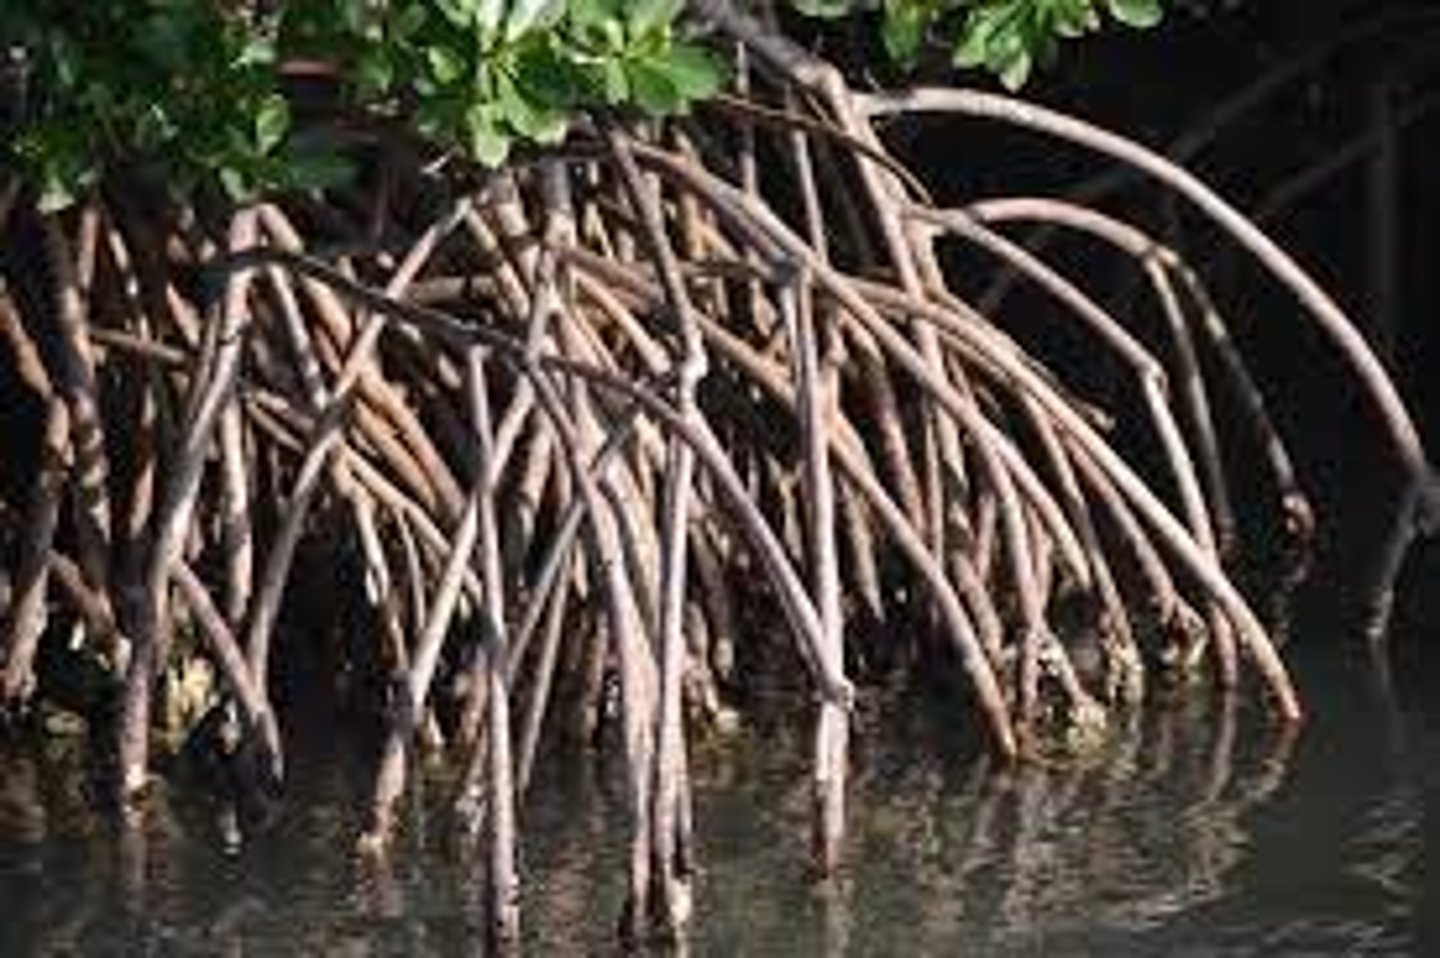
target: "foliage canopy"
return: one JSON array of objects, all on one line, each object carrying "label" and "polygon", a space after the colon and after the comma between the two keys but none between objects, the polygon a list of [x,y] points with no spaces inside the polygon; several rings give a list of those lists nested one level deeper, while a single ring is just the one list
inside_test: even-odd
[{"label": "foliage canopy", "polygon": [[[210,0],[126,0],[80,5],[50,0],[7,0],[0,12],[0,45],[7,53],[0,80],[0,115],[11,143],[0,157],[37,186],[48,208],[64,207],[114,165],[141,163],[183,190],[212,175],[235,200],[268,191],[319,185],[344,175],[344,165],[320,133],[295,122],[288,92],[300,70],[317,68],[338,83],[345,109],[417,135],[437,150],[490,166],[504,163],[516,145],[559,143],[577,117],[600,110],[625,110],[656,118],[680,113],[717,92],[726,81],[723,60],[704,45],[700,26],[686,17],[684,0],[315,0],[270,4],[228,4]],[[944,42],[959,68],[985,68],[1011,88],[1022,86],[1035,66],[1053,59],[1059,42],[1100,29],[1103,14],[1135,28],[1153,25],[1161,16],[1161,0],[792,0],[799,13],[815,17],[878,16],[886,50],[899,65],[912,65],[928,42]]]}]

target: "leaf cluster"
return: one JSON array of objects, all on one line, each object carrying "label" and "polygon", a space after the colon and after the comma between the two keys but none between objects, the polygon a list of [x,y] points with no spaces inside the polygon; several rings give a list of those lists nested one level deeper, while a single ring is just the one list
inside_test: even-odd
[{"label": "leaf cluster", "polygon": [[[656,118],[683,112],[720,89],[724,66],[686,30],[682,0],[110,0],[0,0],[0,165],[16,169],[39,190],[45,207],[63,207],[118,165],[152,168],[181,190],[213,180],[234,200],[266,192],[324,184],[345,173],[339,152],[294,117],[286,79],[299,63],[336,80],[342,107],[416,133],[438,150],[490,166],[503,164],[518,144],[557,144],[578,117],[597,109],[630,110]],[[796,10],[816,17],[879,14],[885,48],[898,64],[909,67],[931,41],[948,44],[957,67],[985,67],[1011,88],[1022,86],[1035,65],[1053,59],[1060,41],[1096,31],[1107,17],[1133,27],[1151,26],[1161,17],[1161,0],[790,0]]]},{"label": "leaf cluster", "polygon": [[1101,29],[1106,17],[1125,26],[1144,29],[1158,24],[1163,16],[1162,0],[791,0],[800,12],[820,18],[838,18],[868,11],[879,12],[883,43],[890,57],[901,66],[913,66],[928,42],[943,42],[950,50],[956,68],[982,68],[994,74],[1008,89],[1018,89],[1026,83],[1036,65],[1047,65],[1055,59],[1062,41],[1078,38]]},{"label": "leaf cluster", "polygon": [[66,3],[49,0],[6,0],[0,7],[0,47],[6,50],[7,68],[0,90],[7,117],[5,163],[18,166],[40,190],[45,206],[64,206],[77,193],[93,186],[107,166],[147,156],[183,182],[204,170],[216,171],[227,187],[237,191],[274,177],[284,163],[279,153],[289,127],[289,108],[275,81],[277,50],[269,31],[210,3],[113,0],[103,3]]},{"label": "leaf cluster", "polygon": [[346,97],[352,105],[413,124],[416,131],[435,144],[490,166],[502,164],[517,143],[553,144],[562,140],[575,116],[597,108],[633,109],[653,118],[680,113],[718,90],[724,78],[723,65],[700,45],[683,36],[677,23],[683,0],[391,0],[382,4],[349,0],[312,0],[297,4],[282,26],[281,41],[287,53],[339,64]]},{"label": "leaf cluster", "polygon": [[487,165],[503,164],[517,143],[557,143],[576,116],[594,108],[631,109],[653,117],[678,113],[714,93],[724,80],[722,65],[677,25],[682,0],[307,0],[262,4],[198,0],[112,0],[77,4],[66,0],[4,0],[0,7],[0,129],[9,144],[0,148],[0,164],[15,167],[40,190],[45,206],[63,207],[117,164],[153,166],[180,189],[213,177],[233,199],[324,182],[343,171],[335,153],[296,123],[286,91],[286,72],[301,63],[337,79],[345,107],[401,123],[439,148]]}]

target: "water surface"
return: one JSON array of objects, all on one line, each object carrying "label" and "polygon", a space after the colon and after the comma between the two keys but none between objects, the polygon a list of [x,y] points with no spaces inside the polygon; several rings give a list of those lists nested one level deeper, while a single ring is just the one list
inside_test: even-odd
[{"label": "water surface", "polygon": [[[841,879],[816,888],[805,870],[808,803],[804,717],[762,706],[734,741],[700,746],[694,756],[700,871],[692,949],[700,954],[851,955],[914,954],[1081,955],[1422,954],[1424,728],[1405,691],[1417,683],[1388,675],[1336,617],[1299,616],[1289,650],[1312,714],[1300,735],[1285,734],[1256,705],[1195,702],[1149,709],[1117,729],[1101,752],[1080,761],[1006,771],[977,754],[964,709],[894,691],[866,705],[857,742],[852,841]],[[0,751],[0,955],[93,954],[358,955],[479,953],[479,889],[474,856],[451,837],[448,784],[438,772],[428,775],[406,810],[400,849],[387,870],[350,855],[364,764],[347,749],[324,758],[314,742],[334,739],[313,727],[298,745],[281,818],[234,855],[225,854],[208,803],[182,788],[162,790],[143,832],[126,834],[89,811],[74,756],[61,744]],[[525,941],[534,954],[610,953],[621,893],[623,798],[615,776],[618,755],[543,767],[523,808]]]}]

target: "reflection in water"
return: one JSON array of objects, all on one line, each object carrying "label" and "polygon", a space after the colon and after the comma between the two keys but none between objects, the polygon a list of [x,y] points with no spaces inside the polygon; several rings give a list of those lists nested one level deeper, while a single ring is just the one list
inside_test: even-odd
[{"label": "reflection in water", "polygon": [[[1092,755],[1004,769],[954,741],[961,711],[896,699],[873,708],[857,741],[853,834],[843,875],[818,887],[806,876],[808,738],[794,715],[755,719],[737,742],[696,748],[697,925],[686,950],[701,954],[1258,954],[1277,951],[1373,954],[1413,951],[1423,844],[1418,762],[1396,710],[1345,663],[1331,663],[1302,676],[1318,713],[1298,741],[1243,703],[1183,703],[1135,715]],[[161,791],[143,825],[106,823],[85,808],[76,761],[11,749],[0,761],[0,954],[147,953],[180,954],[480,954],[482,928],[481,857],[455,839],[448,781],[411,793],[399,853],[386,865],[347,854],[355,822],[351,792],[332,754],[298,766],[282,816],[237,854],[227,854],[212,806],[198,796]],[[525,945],[538,954],[611,953],[621,894],[623,790],[611,755],[541,766],[524,815]]]},{"label": "reflection in water", "polygon": [[[1360,674],[1305,676],[1318,709],[1305,736],[1274,727],[1250,705],[1227,700],[1211,709],[1193,703],[1148,712],[1114,733],[1103,750],[1079,760],[996,770],[982,760],[943,759],[946,717],[903,715],[871,739],[855,782],[857,818],[847,874],[839,885],[809,901],[797,889],[795,833],[803,828],[803,808],[784,791],[801,766],[783,756],[798,749],[768,728],[756,736],[765,745],[739,782],[705,790],[696,800],[711,832],[702,849],[707,866],[700,890],[698,940],[724,953],[884,954],[888,953],[1051,954],[1263,954],[1277,948],[1312,953],[1413,953],[1422,855],[1422,807],[1412,755],[1391,707],[1365,697]],[[780,812],[756,824],[754,809],[777,806]]]},{"label": "reflection in water", "polygon": [[[1089,934],[1094,929],[1136,934],[1163,927],[1170,918],[1220,898],[1246,852],[1245,817],[1283,784],[1294,735],[1282,730],[1262,730],[1237,756],[1236,707],[1232,699],[1217,708],[1212,722],[1181,709],[1162,711],[1117,731],[1105,748],[1082,759],[970,776],[957,792],[939,778],[926,803],[923,783],[894,789],[893,814],[903,831],[890,840],[914,845],[899,852],[915,862],[913,881],[924,892],[917,900],[921,921],[934,938],[948,933],[1008,951]],[[940,915],[931,914],[930,900],[946,902]],[[888,808],[876,815],[876,821],[888,821]]]}]

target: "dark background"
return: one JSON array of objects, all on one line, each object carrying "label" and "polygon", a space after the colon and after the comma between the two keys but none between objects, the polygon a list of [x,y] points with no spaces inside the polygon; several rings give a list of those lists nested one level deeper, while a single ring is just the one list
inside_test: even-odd
[{"label": "dark background", "polygon": [[[1043,100],[1075,109],[1157,145],[1173,143],[1235,95],[1294,63],[1307,64],[1263,101],[1239,115],[1188,165],[1245,211],[1262,211],[1262,226],[1330,291],[1376,344],[1412,409],[1433,459],[1440,439],[1440,153],[1440,3],[1337,0],[1241,0],[1197,16],[1174,12],[1163,28],[1150,35],[1116,32],[1077,49],[1037,91]],[[1367,401],[1353,389],[1337,354],[1284,293],[1257,271],[1224,252],[1213,252],[1213,277],[1236,336],[1244,342],[1321,512],[1322,533],[1307,606],[1352,614],[1361,571],[1384,534],[1400,481]],[[1401,580],[1392,643],[1399,672],[1433,716],[1435,657],[1427,634],[1440,612],[1440,549],[1424,542],[1412,552]],[[1180,217],[1186,247],[1214,251],[1216,238],[1191,217]],[[1277,206],[1275,200],[1307,173],[1329,163],[1335,172]]]},{"label": "dark background", "polygon": [[[1241,93],[1283,75],[1267,95],[1234,114],[1185,164],[1239,208],[1256,216],[1265,230],[1331,292],[1375,345],[1405,395],[1430,450],[1440,448],[1440,343],[1434,331],[1440,298],[1440,3],[1337,0],[1236,0],[1203,4],[1172,3],[1165,24],[1151,32],[1114,29],[1065,49],[1058,64],[1035,75],[1025,94],[1166,150],[1209,122]],[[1153,186],[1133,180],[1095,200],[1098,206],[1167,236],[1205,273],[1290,445],[1322,521],[1318,557],[1311,584],[1356,600],[1361,570],[1383,538],[1402,480],[1367,398],[1357,392],[1339,355],[1292,299],[1196,214],[1165,204]],[[909,122],[890,136],[946,202],[960,202],[989,194],[1066,194],[1108,172],[1095,158],[989,125]],[[1440,607],[1440,557],[1423,545],[1409,558],[1400,610],[1406,621],[1431,619]],[[1133,268],[1096,272],[1077,249],[1078,273],[1112,305],[1138,293]],[[1227,449],[1240,484],[1254,450]],[[955,81],[937,70],[927,79]]]},{"label": "dark background", "polygon": [[[1223,125],[1207,147],[1186,157],[1186,165],[1259,223],[1333,295],[1374,343],[1405,396],[1435,462],[1440,444],[1440,188],[1440,2],[1365,2],[1361,0],[1239,0],[1177,3],[1154,31],[1113,30],[1065,48],[1058,63],[1034,76],[1024,93],[1165,150],[1208,122],[1233,98],[1279,74],[1289,78]],[[1164,203],[1152,186],[1134,180],[1097,198],[1097,206],[1172,238],[1206,277],[1269,402],[1320,518],[1319,536],[1311,570],[1292,598],[1291,641],[1332,641],[1338,616],[1357,668],[1371,655],[1363,629],[1369,571],[1390,527],[1403,479],[1368,399],[1357,391],[1340,356],[1285,292],[1218,235],[1200,216]],[[908,121],[887,136],[945,202],[956,203],[989,195],[1064,194],[1109,172],[1091,156],[980,123]],[[1440,616],[1440,543],[1422,540],[1407,554],[1387,645],[1381,646],[1406,705],[1433,730],[1440,701],[1440,670],[1431,633]],[[1133,266],[1087,261],[1084,250],[1056,248],[1056,255],[1100,300],[1120,308],[1139,299]],[[1232,444],[1226,449],[1241,517],[1266,491],[1246,487],[1257,451]],[[922,81],[956,82],[945,63],[937,61]],[[1265,548],[1264,534],[1250,524],[1247,546]],[[1008,314],[1024,329],[1027,300]],[[959,80],[993,88],[995,82],[970,75]]]},{"label": "dark background", "polygon": [[[1210,0],[1203,16],[1173,9],[1161,29],[1144,33],[1116,30],[1068,49],[1055,69],[1037,75],[1026,93],[1162,148],[1204,123],[1226,101],[1297,61],[1305,67],[1231,122],[1186,164],[1244,211],[1264,211],[1261,225],[1332,293],[1378,348],[1414,414],[1433,463],[1440,456],[1440,1],[1370,2],[1363,0]],[[1440,664],[1435,632],[1440,619],[1440,538],[1423,539],[1410,549],[1400,575],[1388,635],[1374,647],[1365,633],[1367,577],[1392,521],[1402,479],[1367,401],[1355,391],[1337,354],[1281,289],[1227,250],[1210,228],[1182,211],[1178,218],[1181,245],[1203,266],[1281,426],[1319,516],[1319,538],[1309,575],[1288,600],[1293,620],[1285,631],[1301,660],[1315,653],[1359,679],[1377,674],[1391,684],[1416,733],[1427,799],[1440,793]],[[1096,176],[1098,166],[1088,158],[1034,148],[1018,163],[952,131],[919,132],[913,144],[931,179],[963,197],[996,192],[1058,192]],[[1098,204],[1161,230],[1176,223],[1142,184],[1106,196]],[[1440,949],[1440,914],[1431,880],[1420,909],[1422,954]],[[1334,173],[1276,203],[1307,172],[1328,163]],[[1427,812],[1426,848],[1440,850],[1440,830]],[[1248,452],[1230,448],[1232,475],[1243,474]],[[974,150],[989,163],[956,162]],[[1025,140],[999,138],[998,148]]]}]

